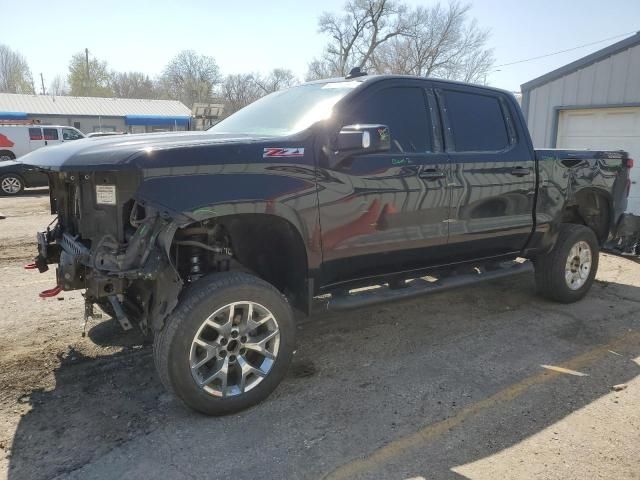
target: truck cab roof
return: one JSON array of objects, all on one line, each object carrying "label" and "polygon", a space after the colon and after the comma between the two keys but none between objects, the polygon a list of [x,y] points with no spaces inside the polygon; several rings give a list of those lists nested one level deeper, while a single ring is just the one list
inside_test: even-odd
[{"label": "truck cab roof", "polygon": [[337,77],[310,81],[303,84],[312,84],[350,82],[358,82],[364,84],[369,84],[391,80],[419,80],[432,82],[436,82],[440,84],[449,84],[453,86],[468,88],[481,89],[493,92],[511,95],[513,96],[513,92],[498,88],[484,85],[467,83],[459,81],[429,77],[424,77],[412,75],[384,74],[364,74],[354,77]]}]

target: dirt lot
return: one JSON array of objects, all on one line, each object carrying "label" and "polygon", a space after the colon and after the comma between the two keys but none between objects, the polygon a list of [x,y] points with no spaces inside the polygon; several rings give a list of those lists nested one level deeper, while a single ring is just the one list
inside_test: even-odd
[{"label": "dirt lot", "polygon": [[57,299],[39,300],[36,293],[54,285],[53,271],[42,275],[21,268],[34,254],[33,234],[51,220],[46,193],[33,191],[15,199],[0,198],[0,211],[9,217],[0,222],[0,479],[89,478],[433,478],[493,479],[498,478],[640,478],[640,264],[632,260],[604,255],[596,284],[586,300],[570,306],[550,303],[536,298],[531,277],[523,276],[426,298],[339,315],[317,317],[300,323],[299,348],[290,374],[268,401],[244,413],[222,418],[207,418],[189,411],[163,392],[152,366],[150,347],[134,334],[121,334],[111,319],[87,325],[88,337],[82,338],[82,300],[79,292],[65,293]]}]

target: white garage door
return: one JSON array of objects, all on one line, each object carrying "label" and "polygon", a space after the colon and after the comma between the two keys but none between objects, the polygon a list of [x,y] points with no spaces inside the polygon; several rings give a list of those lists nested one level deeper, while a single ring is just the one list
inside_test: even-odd
[{"label": "white garage door", "polygon": [[568,110],[560,112],[557,142],[557,147],[571,149],[614,150],[621,149],[627,151],[637,164],[631,171],[631,190],[629,198],[628,211],[640,215],[640,107],[630,107],[628,108],[607,108]]}]

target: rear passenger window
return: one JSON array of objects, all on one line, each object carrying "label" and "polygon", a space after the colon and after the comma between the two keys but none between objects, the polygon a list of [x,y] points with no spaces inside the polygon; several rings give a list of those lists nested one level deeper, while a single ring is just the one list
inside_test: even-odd
[{"label": "rear passenger window", "polygon": [[43,140],[42,132],[41,128],[29,128],[29,134],[30,140]]},{"label": "rear passenger window", "polygon": [[57,129],[47,128],[43,128],[43,135],[45,140],[58,140],[59,138]]},{"label": "rear passenger window", "polygon": [[445,90],[444,94],[448,118],[451,128],[456,151],[460,152],[471,151],[497,151],[506,148],[509,142],[505,120],[499,100],[495,97],[484,95]]},{"label": "rear passenger window", "polygon": [[422,89],[417,87],[394,87],[381,90],[373,94],[355,108],[347,121],[348,124],[383,124],[390,128],[392,144],[392,151],[417,153],[428,152],[432,150],[431,132],[431,124],[427,110],[425,97]]}]

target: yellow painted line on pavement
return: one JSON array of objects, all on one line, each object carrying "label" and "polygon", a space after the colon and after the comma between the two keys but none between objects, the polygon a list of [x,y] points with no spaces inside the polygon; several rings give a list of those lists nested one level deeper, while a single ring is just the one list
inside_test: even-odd
[{"label": "yellow painted line on pavement", "polygon": [[[357,459],[342,465],[326,475],[322,478],[334,480],[351,478],[361,473],[371,471],[411,450],[417,449],[464,422],[465,420],[501,403],[509,402],[526,393],[530,387],[548,382],[566,373],[555,370],[546,370],[513,384],[489,397],[464,408],[455,415],[442,421],[430,424],[411,434],[394,440],[363,458]],[[640,344],[640,332],[630,332],[608,344],[594,349],[574,357],[563,363],[563,369],[576,371],[594,363],[606,356],[610,351],[618,348]]]},{"label": "yellow painted line on pavement", "polygon": [[588,374],[581,372],[558,366],[548,365],[542,364],[541,367],[546,369],[560,373],[567,374],[580,377],[589,376]]}]

